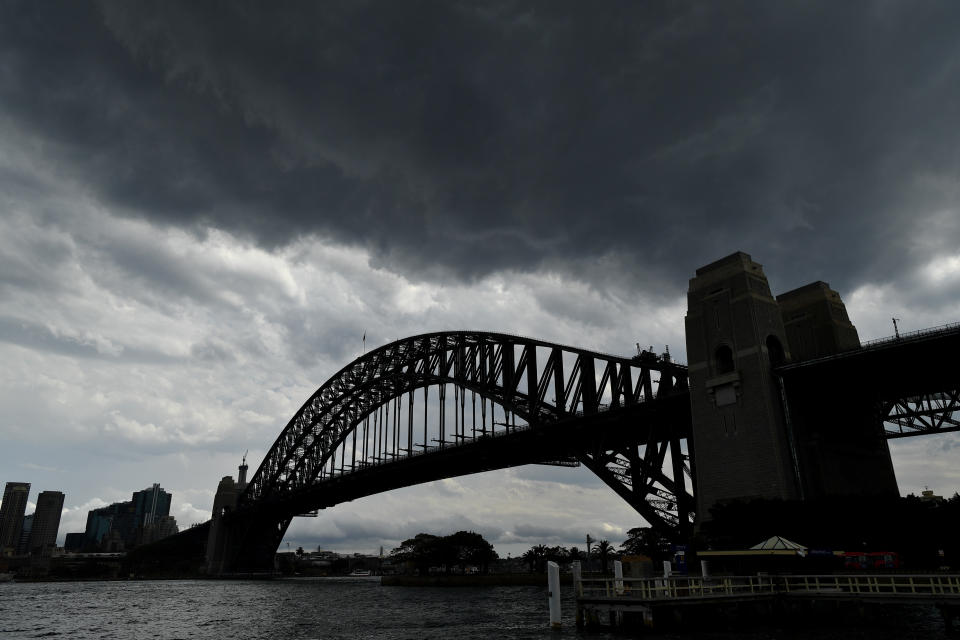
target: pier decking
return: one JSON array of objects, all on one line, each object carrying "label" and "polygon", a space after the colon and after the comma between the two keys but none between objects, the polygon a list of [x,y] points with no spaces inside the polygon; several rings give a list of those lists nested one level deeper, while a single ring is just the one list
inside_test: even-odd
[{"label": "pier decking", "polygon": [[755,611],[772,613],[774,609],[806,602],[810,604],[829,602],[859,606],[869,603],[886,604],[908,604],[912,602],[925,602],[939,606],[948,627],[960,609],[960,575],[850,574],[831,575],[797,575],[645,578],[641,579],[604,577],[575,579],[578,624],[607,622],[612,625],[621,625],[626,615],[648,626],[659,626],[661,620],[680,621],[684,610],[705,607],[751,605]]}]

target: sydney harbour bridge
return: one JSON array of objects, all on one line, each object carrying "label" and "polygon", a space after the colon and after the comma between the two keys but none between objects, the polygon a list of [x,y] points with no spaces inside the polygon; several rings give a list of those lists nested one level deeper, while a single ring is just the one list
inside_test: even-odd
[{"label": "sydney harbour bridge", "polygon": [[822,281],[773,297],[761,267],[746,254],[737,253],[699,269],[690,283],[686,329],[688,366],[647,348],[623,357],[502,333],[454,330],[406,337],[363,354],[326,381],[288,422],[248,482],[244,465],[237,481],[227,476],[219,485],[211,522],[201,530],[207,571],[214,574],[267,570],[292,518],[370,495],[434,480],[528,464],[585,466],[636,510],[651,527],[675,539],[687,539],[715,504],[743,498],[809,499],[840,495],[898,495],[887,441],[891,439],[960,430],[960,325],[947,326],[862,344],[838,294]]}]

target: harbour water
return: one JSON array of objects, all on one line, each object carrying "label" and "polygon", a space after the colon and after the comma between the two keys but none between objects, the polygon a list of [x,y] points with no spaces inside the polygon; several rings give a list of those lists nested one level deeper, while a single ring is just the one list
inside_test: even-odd
[{"label": "harbour water", "polygon": [[[344,640],[358,639],[471,640],[494,638],[529,639],[565,638],[608,639],[625,637],[600,630],[576,630],[571,586],[564,589],[564,624],[560,633],[549,630],[545,587],[487,587],[479,588],[383,587],[375,578],[320,578],[267,581],[144,581],[37,583],[0,583],[0,639],[46,638],[143,640],[254,638],[276,640],[303,639]],[[662,639],[697,640],[900,640],[907,638],[939,640],[948,638],[937,610],[930,606],[885,611],[869,628],[765,628],[746,631],[717,630],[709,633],[653,635]]]}]

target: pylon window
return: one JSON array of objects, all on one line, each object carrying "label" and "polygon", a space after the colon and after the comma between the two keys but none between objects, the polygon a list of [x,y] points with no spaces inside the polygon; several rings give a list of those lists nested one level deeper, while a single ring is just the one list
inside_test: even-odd
[{"label": "pylon window", "polygon": [[727,345],[720,345],[715,352],[715,362],[716,372],[718,375],[733,372],[735,368],[732,349]]}]

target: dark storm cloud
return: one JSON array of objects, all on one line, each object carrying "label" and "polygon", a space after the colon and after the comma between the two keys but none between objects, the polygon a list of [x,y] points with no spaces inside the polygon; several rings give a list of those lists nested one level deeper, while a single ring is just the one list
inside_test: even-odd
[{"label": "dark storm cloud", "polygon": [[[912,235],[932,214],[957,207],[960,58],[956,35],[960,6],[955,3],[622,3],[597,11],[581,3],[350,2],[271,5],[244,3],[7,3],[0,21],[0,104],[7,119],[34,139],[40,156],[65,176],[81,181],[116,212],[198,230],[214,225],[275,247],[312,232],[369,248],[375,263],[423,277],[474,277],[497,269],[562,268],[612,252],[638,276],[649,266],[668,276],[672,290],[699,265],[742,247],[768,266],[779,291],[819,277],[840,288],[955,246],[957,228],[919,248]],[[802,262],[803,274],[786,268]]]}]

